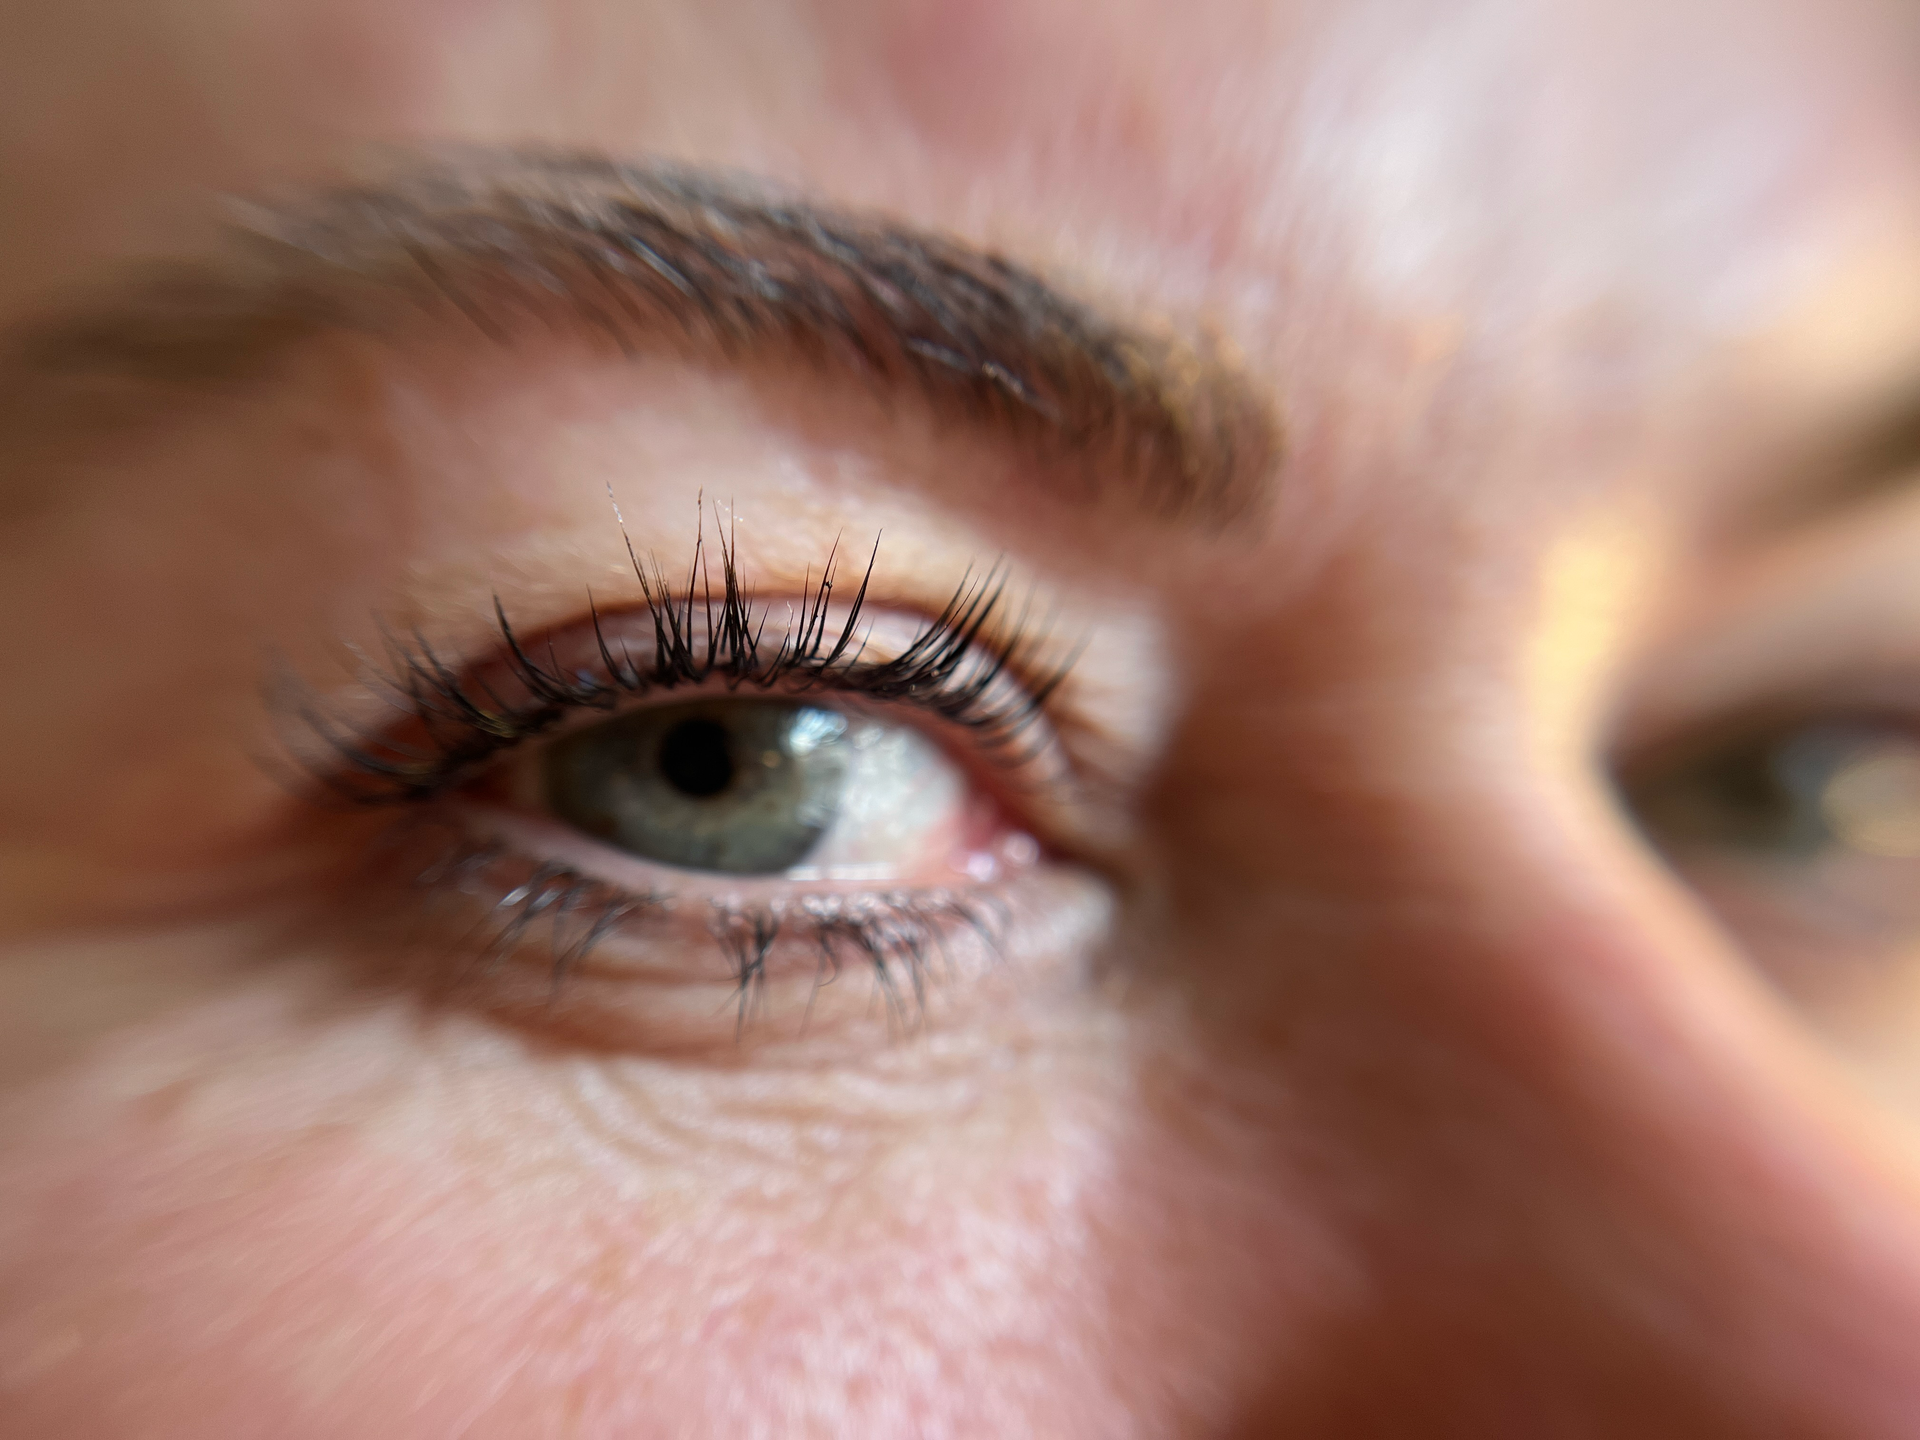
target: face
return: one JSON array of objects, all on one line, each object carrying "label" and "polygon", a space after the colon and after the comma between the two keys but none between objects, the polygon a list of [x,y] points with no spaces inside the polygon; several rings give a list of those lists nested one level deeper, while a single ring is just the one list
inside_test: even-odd
[{"label": "face", "polygon": [[0,656],[0,1436],[1282,1435],[1906,1436],[1920,1405],[1920,444],[1920,127],[1912,13],[1870,3],[1129,4],[14,5],[0,20]]}]

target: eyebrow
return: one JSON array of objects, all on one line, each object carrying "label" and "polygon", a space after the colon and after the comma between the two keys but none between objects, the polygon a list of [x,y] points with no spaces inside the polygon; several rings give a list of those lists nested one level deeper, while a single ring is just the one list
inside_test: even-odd
[{"label": "eyebrow", "polygon": [[1223,524],[1264,498],[1281,453],[1280,426],[1268,402],[1222,345],[1104,315],[1011,260],[948,236],[790,198],[745,177],[582,154],[488,153],[408,164],[386,178],[289,201],[236,203],[227,247],[208,258],[143,273],[86,302],[25,322],[0,341],[0,384],[10,398],[9,430],[77,412],[97,432],[105,409],[176,415],[183,396],[227,394],[262,382],[287,352],[329,330],[387,331],[421,310],[506,346],[561,313],[631,353],[674,348],[705,364],[797,363],[887,392],[916,394],[938,413],[1012,441],[1153,515]]}]

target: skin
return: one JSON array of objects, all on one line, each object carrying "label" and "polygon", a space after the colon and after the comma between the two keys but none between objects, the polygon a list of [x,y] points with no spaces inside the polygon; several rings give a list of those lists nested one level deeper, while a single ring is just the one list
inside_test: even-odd
[{"label": "skin", "polygon": [[[1011,254],[1108,308],[1221,339],[1285,421],[1271,503],[1228,527],[1148,521],[996,439],[802,370],[743,373],[550,336],[491,346],[437,324],[306,345],[272,384],[142,433],[9,453],[0,472],[0,738],[0,1437],[812,1435],[1911,1436],[1920,1425],[1920,1176],[1909,1081],[1911,966],[1785,983],[1718,894],[1663,865],[1611,798],[1609,760],[1784,692],[1920,673],[1913,581],[1920,496],[1890,485],[1837,510],[1808,502],[1832,453],[1920,377],[1920,122],[1912,14],[1856,3],[1047,4],[99,4],[0,13],[0,319],[18,320],[128,264],[205,245],[227,195],[338,180],[383,145],[535,143],[725,167]],[[279,656],[329,700],[365,699],[341,653],[398,616],[460,656],[484,650],[495,591],[530,632],[637,601],[607,487],[633,535],[677,569],[715,496],[763,593],[793,593],[835,540],[884,535],[878,589],[900,611],[937,609],[965,567],[1003,555],[1088,644],[1057,711],[1102,775],[1096,809],[1022,817],[1049,837],[1048,884],[996,965],[960,966],[905,1035],[852,983],[803,1029],[807,976],[786,976],[743,1034],[689,944],[670,984],[595,975],[550,1007],[540,977],[451,986],[401,942],[422,901],[366,860],[380,824],[306,805],[274,769],[262,657]]]}]

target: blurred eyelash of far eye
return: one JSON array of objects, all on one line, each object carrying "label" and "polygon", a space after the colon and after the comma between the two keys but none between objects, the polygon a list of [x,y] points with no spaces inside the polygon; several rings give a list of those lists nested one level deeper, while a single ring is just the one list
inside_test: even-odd
[{"label": "blurred eyelash of far eye", "polygon": [[[769,638],[771,602],[762,602],[744,585],[733,546],[720,540],[717,596],[705,544],[698,540],[678,599],[656,559],[650,570],[627,545],[652,640],[636,655],[626,640],[609,638],[606,621],[588,595],[592,645],[583,664],[563,663],[555,640],[529,646],[514,630],[497,596],[493,608],[500,641],[491,666],[455,668],[416,631],[406,640],[390,639],[387,667],[374,681],[404,716],[399,731],[370,732],[347,725],[302,696],[282,706],[321,747],[322,760],[303,759],[303,769],[334,795],[359,804],[387,804],[431,799],[460,784],[493,758],[581,712],[612,710],[628,699],[720,680],[728,689],[847,694],[919,710],[966,729],[984,754],[1016,765],[1031,757],[1020,745],[1075,659],[1036,668],[1046,640],[1028,633],[1025,610],[1003,634],[994,623],[1005,611],[1007,575],[999,564],[963,578],[944,607],[896,654],[869,660],[862,622],[878,546],[843,614],[833,614],[838,568],[837,546],[788,612],[791,618]],[[1030,672],[1025,686],[1006,682],[1021,671]]]}]

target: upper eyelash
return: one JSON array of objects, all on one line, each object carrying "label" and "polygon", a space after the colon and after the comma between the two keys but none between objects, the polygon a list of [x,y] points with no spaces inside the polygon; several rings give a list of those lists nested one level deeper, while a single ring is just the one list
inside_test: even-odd
[{"label": "upper eyelash", "polygon": [[566,671],[550,638],[545,663],[517,635],[497,594],[493,612],[501,643],[492,659],[527,699],[505,700],[476,667],[453,669],[416,629],[408,641],[389,640],[389,670],[376,678],[413,724],[414,738],[349,728],[305,698],[287,707],[332,756],[332,764],[306,767],[329,792],[361,804],[430,800],[463,782],[488,761],[583,711],[613,709],[625,698],[722,679],[730,689],[835,690],[913,707],[972,730],[986,751],[1024,761],[1015,744],[1041,714],[1078,653],[1042,670],[1031,685],[997,697],[993,688],[1006,672],[1025,668],[1046,646],[1029,631],[1026,608],[1003,636],[988,629],[1004,606],[1008,576],[1000,564],[963,576],[948,602],[900,652],[884,660],[867,660],[859,626],[878,553],[877,542],[842,622],[829,628],[839,546],[829,553],[818,581],[804,584],[796,620],[770,649],[765,633],[770,612],[741,581],[735,547],[723,536],[719,542],[721,590],[715,597],[704,538],[697,538],[684,589],[677,600],[656,559],[651,576],[628,540],[628,553],[654,633],[653,656],[637,661],[625,643],[610,646],[591,592],[587,595],[597,664]]}]

